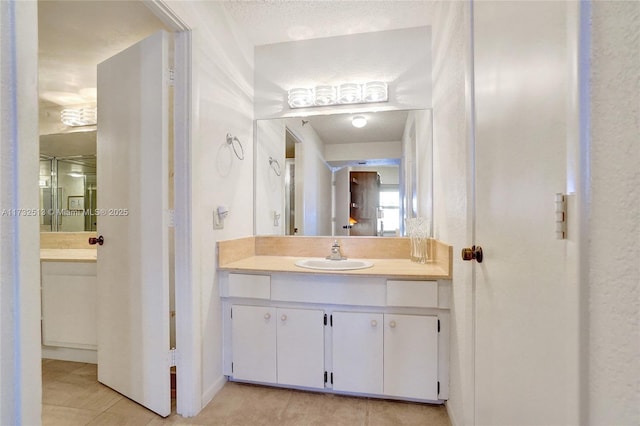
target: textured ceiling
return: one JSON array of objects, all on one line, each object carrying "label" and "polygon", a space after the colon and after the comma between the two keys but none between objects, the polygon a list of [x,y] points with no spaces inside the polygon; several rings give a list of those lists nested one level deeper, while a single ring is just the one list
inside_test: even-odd
[{"label": "textured ceiling", "polygon": [[[304,117],[302,120],[306,120],[316,131],[325,144],[352,143],[377,142],[386,142],[401,141],[408,114],[408,111],[386,111],[384,112],[377,112],[350,114],[321,115]],[[356,116],[364,116],[368,121],[366,126],[362,128],[355,128],[351,123],[352,118]]]},{"label": "textured ceiling", "polygon": [[162,24],[142,2],[122,1],[38,1],[39,74],[39,88],[41,107],[57,105],[65,106],[96,102],[96,68],[97,64],[162,28]]},{"label": "textured ceiling", "polygon": [[[98,63],[162,28],[166,29],[141,1],[68,1],[42,0],[38,2],[39,24],[39,86],[41,113],[41,130],[51,126],[51,134],[58,131],[53,123],[60,123],[57,108],[96,102],[96,67]],[[431,3],[427,1],[316,1],[223,1],[224,5],[242,32],[256,45],[421,26],[429,24]]]},{"label": "textured ceiling", "polygon": [[374,1],[342,1],[338,0],[292,1],[250,1],[225,1],[224,5],[241,29],[255,45],[259,45],[316,38],[416,27],[430,24],[432,1],[392,1],[388,0]]}]

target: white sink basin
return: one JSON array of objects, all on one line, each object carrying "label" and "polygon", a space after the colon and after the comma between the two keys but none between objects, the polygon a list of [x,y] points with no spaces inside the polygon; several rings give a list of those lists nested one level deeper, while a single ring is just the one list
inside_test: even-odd
[{"label": "white sink basin", "polygon": [[330,270],[335,271],[363,269],[368,268],[373,266],[373,263],[369,261],[353,259],[338,260],[334,260],[318,258],[302,259],[295,262],[295,265],[304,268],[320,270]]}]

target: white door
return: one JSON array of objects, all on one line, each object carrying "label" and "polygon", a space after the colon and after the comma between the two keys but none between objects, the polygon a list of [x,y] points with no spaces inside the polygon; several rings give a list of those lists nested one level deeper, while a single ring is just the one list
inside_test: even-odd
[{"label": "white door", "polygon": [[98,101],[97,170],[100,189],[98,200],[98,233],[104,237],[104,245],[98,247],[97,277],[98,289],[98,380],[138,403],[163,416],[171,413],[169,357],[169,298],[167,209],[168,203],[168,33],[158,32],[98,65]]},{"label": "white door", "polygon": [[379,313],[344,312],[332,312],[332,352],[333,390],[374,394],[383,394],[383,314]]},{"label": "white door", "polygon": [[232,370],[234,379],[272,383],[276,383],[277,379],[276,370],[276,309],[271,307],[233,305],[232,310]]},{"label": "white door", "polygon": [[324,311],[320,310],[302,309],[277,308],[277,369],[278,383],[282,384],[305,387],[324,388]]},{"label": "white door", "polygon": [[335,186],[334,201],[334,236],[349,236],[349,214],[350,210],[349,206],[350,200],[349,167],[343,167],[334,173]]},{"label": "white door", "polygon": [[572,301],[565,271],[567,263],[567,242],[555,239],[554,193],[566,190],[567,112],[569,94],[569,52],[567,40],[567,5],[563,2],[474,2],[475,71],[477,128],[476,135],[476,242],[483,247],[483,263],[475,263],[476,291],[475,425],[505,425],[578,424],[578,420],[569,413],[576,411],[578,396],[570,385],[578,360],[575,339],[578,332],[576,321],[577,299]]},{"label": "white door", "polygon": [[436,316],[425,316],[384,314],[384,395],[421,399],[438,400],[438,320]]}]

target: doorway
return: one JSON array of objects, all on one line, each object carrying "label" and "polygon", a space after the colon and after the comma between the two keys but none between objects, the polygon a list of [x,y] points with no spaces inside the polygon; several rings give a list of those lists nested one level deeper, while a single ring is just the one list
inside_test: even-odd
[{"label": "doorway", "polygon": [[[79,106],[75,102],[81,101],[86,105],[96,98],[95,84],[86,84],[82,78],[71,78],[69,68],[95,75],[98,63],[159,29],[167,31],[188,32],[188,28],[181,26],[173,16],[169,17],[158,3],[144,4],[140,2],[47,2],[38,3],[38,20],[40,43],[40,100],[41,134],[49,134],[53,132],[72,133],[88,129],[93,126],[69,126],[61,124],[58,119],[60,107]],[[190,59],[186,48],[191,38],[182,36],[176,52],[184,62],[176,64],[183,76],[169,101],[174,103],[172,116],[185,116],[187,101],[182,97],[188,97],[188,81],[184,73]],[[172,320],[171,347],[176,347],[175,307],[174,288],[169,291],[171,301],[170,316]],[[171,228],[171,251],[173,251],[173,241],[189,239],[188,232]],[[189,141],[183,129],[175,129],[174,134],[180,132],[175,149],[180,152]],[[189,173],[188,166],[180,170],[175,170],[175,175],[184,176]],[[189,401],[178,402],[178,412],[184,411]],[[62,64],[50,57],[57,57],[68,62],[58,69],[54,66]],[[56,44],[65,54],[55,54]],[[66,72],[67,80],[73,80],[74,84],[62,80]],[[175,270],[173,262],[170,267],[172,277]],[[176,196],[171,188],[170,201]],[[78,97],[73,97],[74,90],[78,91]],[[54,90],[60,81],[59,90]],[[109,182],[100,182],[101,187]],[[171,22],[168,26],[162,22]],[[96,191],[95,184],[91,189]]]}]

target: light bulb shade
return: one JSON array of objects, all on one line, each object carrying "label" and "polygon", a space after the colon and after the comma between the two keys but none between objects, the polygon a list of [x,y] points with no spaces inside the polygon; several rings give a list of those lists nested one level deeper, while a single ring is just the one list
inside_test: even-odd
[{"label": "light bulb shade", "polygon": [[304,88],[295,88],[288,91],[288,103],[291,108],[299,108],[311,106],[314,104],[314,97],[312,89]]},{"label": "light bulb shade", "polygon": [[362,90],[361,85],[354,83],[346,83],[340,85],[338,91],[338,104],[350,104],[357,103],[361,102],[362,98]]},{"label": "light bulb shade", "polygon": [[367,119],[363,116],[355,116],[352,120],[352,125],[357,128],[361,128],[367,125]]},{"label": "light bulb shade", "polygon": [[315,105],[321,106],[332,105],[336,103],[336,88],[333,86],[324,85],[322,86],[315,86]]},{"label": "light bulb shade", "polygon": [[387,84],[383,82],[379,81],[374,81],[363,84],[363,100],[366,102],[384,102],[388,100],[388,91]]},{"label": "light bulb shade", "polygon": [[74,127],[79,126],[95,125],[97,122],[97,116],[95,108],[80,108],[76,109],[66,108],[61,111],[61,120],[63,124]]}]

